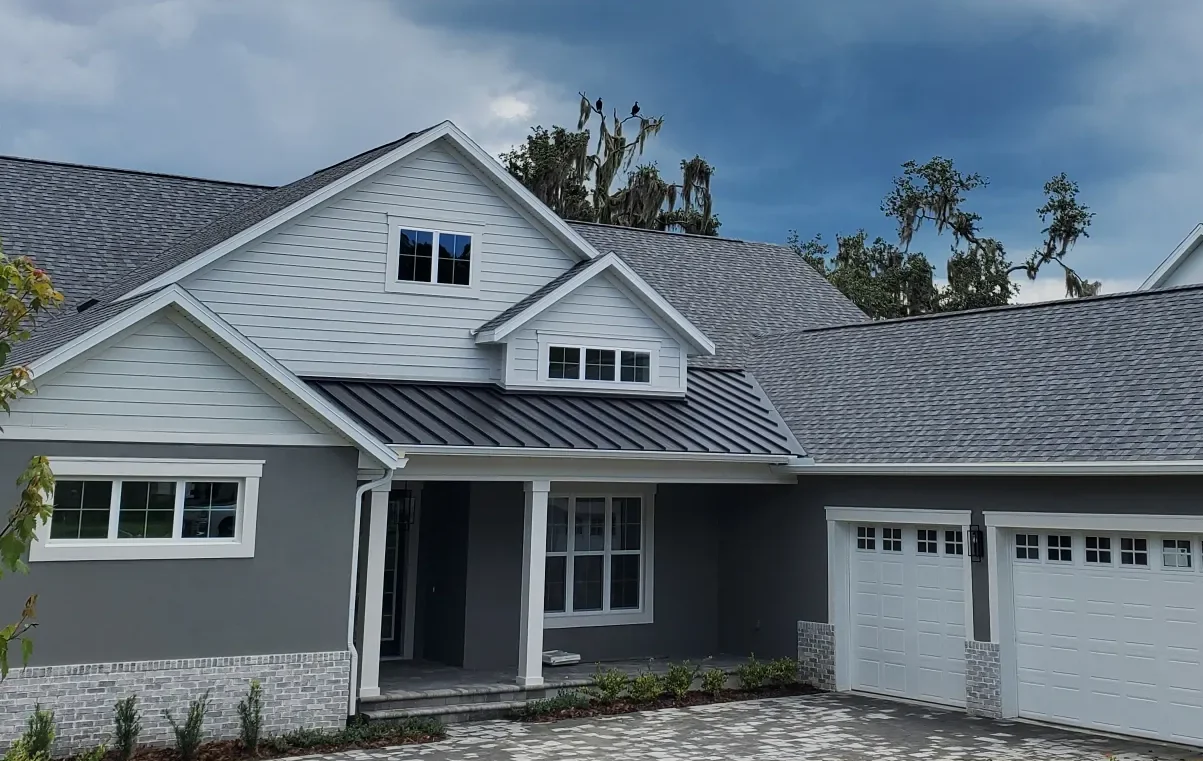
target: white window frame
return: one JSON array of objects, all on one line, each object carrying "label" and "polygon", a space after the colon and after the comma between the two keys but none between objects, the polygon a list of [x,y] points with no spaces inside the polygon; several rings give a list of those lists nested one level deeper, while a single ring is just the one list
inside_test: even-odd
[{"label": "white window frame", "polygon": [[[538,332],[538,380],[541,385],[579,389],[600,389],[631,392],[647,390],[665,390],[665,385],[661,382],[659,362],[661,343],[657,341],[624,340],[620,344],[606,339],[594,339]],[[579,379],[550,378],[549,372],[550,350],[553,346],[579,349]],[[586,350],[615,351],[615,381],[609,381],[584,379]],[[618,380],[621,376],[621,355],[623,351],[649,354],[649,381],[645,383]]]},{"label": "white window frame", "polygon": [[[388,237],[387,241],[386,272],[384,287],[386,292],[413,293],[466,298],[479,298],[482,252],[485,228],[481,225],[459,222],[447,223],[426,219],[408,218],[387,214]],[[431,270],[431,281],[399,280],[399,262],[400,232],[403,228],[433,233],[433,244]],[[440,233],[470,236],[472,249],[469,270],[470,281],[468,285],[457,285],[438,282],[438,237]]]},{"label": "white window frame", "polygon": [[565,578],[565,612],[544,612],[544,629],[579,628],[584,627],[648,624],[654,623],[654,488],[638,486],[628,488],[620,485],[594,487],[585,487],[551,491],[548,496],[549,501],[558,498],[593,498],[638,497],[642,499],[641,509],[642,532],[640,558],[640,608],[608,611],[610,600],[610,556],[612,501],[607,501],[605,533],[606,549],[604,553],[602,603],[604,609],[597,611],[575,612],[571,610],[572,598],[573,516],[576,502],[570,503],[567,553],[548,553],[548,556],[567,556]]},{"label": "white window frame", "polygon": [[[254,557],[259,487],[264,460],[86,458],[51,457],[50,466],[57,480],[123,481],[236,481],[239,487],[235,533],[233,538],[93,539],[50,539],[50,522],[39,525],[29,551],[30,562],[117,560],[248,558]],[[118,514],[120,488],[114,488],[110,510],[110,536],[114,535]],[[177,486],[175,522],[177,535],[182,517],[182,489]],[[53,492],[46,497],[53,500]]]}]

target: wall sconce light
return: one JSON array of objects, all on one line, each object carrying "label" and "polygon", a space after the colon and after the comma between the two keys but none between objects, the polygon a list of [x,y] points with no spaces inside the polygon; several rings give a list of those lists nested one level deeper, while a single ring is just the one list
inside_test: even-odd
[{"label": "wall sconce light", "polygon": [[972,524],[969,528],[969,549],[971,558],[973,562],[981,562],[985,555],[985,543],[984,534],[980,527]]}]

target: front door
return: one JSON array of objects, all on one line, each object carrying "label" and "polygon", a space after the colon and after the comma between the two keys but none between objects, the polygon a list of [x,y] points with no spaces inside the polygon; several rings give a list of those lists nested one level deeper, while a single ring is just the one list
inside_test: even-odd
[{"label": "front door", "polygon": [[406,484],[397,483],[389,496],[385,551],[381,640],[381,657],[401,657],[406,655],[405,646],[407,627],[406,622],[407,594],[411,588],[410,577],[412,571],[411,550],[416,543],[411,536],[417,517],[417,501],[415,491]]}]

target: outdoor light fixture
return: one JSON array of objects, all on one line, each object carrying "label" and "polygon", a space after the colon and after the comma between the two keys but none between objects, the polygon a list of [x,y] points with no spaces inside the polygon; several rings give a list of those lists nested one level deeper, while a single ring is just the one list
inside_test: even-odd
[{"label": "outdoor light fixture", "polygon": [[972,524],[969,528],[969,550],[971,558],[973,562],[979,562],[985,557],[985,542],[983,532],[979,526]]}]

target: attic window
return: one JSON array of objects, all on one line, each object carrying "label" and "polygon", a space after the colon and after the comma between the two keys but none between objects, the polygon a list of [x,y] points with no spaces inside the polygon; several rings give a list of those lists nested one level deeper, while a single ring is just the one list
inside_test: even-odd
[{"label": "attic window", "polygon": [[618,349],[552,345],[547,350],[547,378],[553,380],[574,380],[583,379],[587,381],[647,384],[651,383],[651,352]]},{"label": "attic window", "polygon": [[416,290],[471,296],[475,295],[479,277],[478,249],[480,230],[471,226],[466,230],[459,225],[452,227],[423,227],[403,222],[393,217],[389,217],[389,228],[386,290],[412,292]]}]

